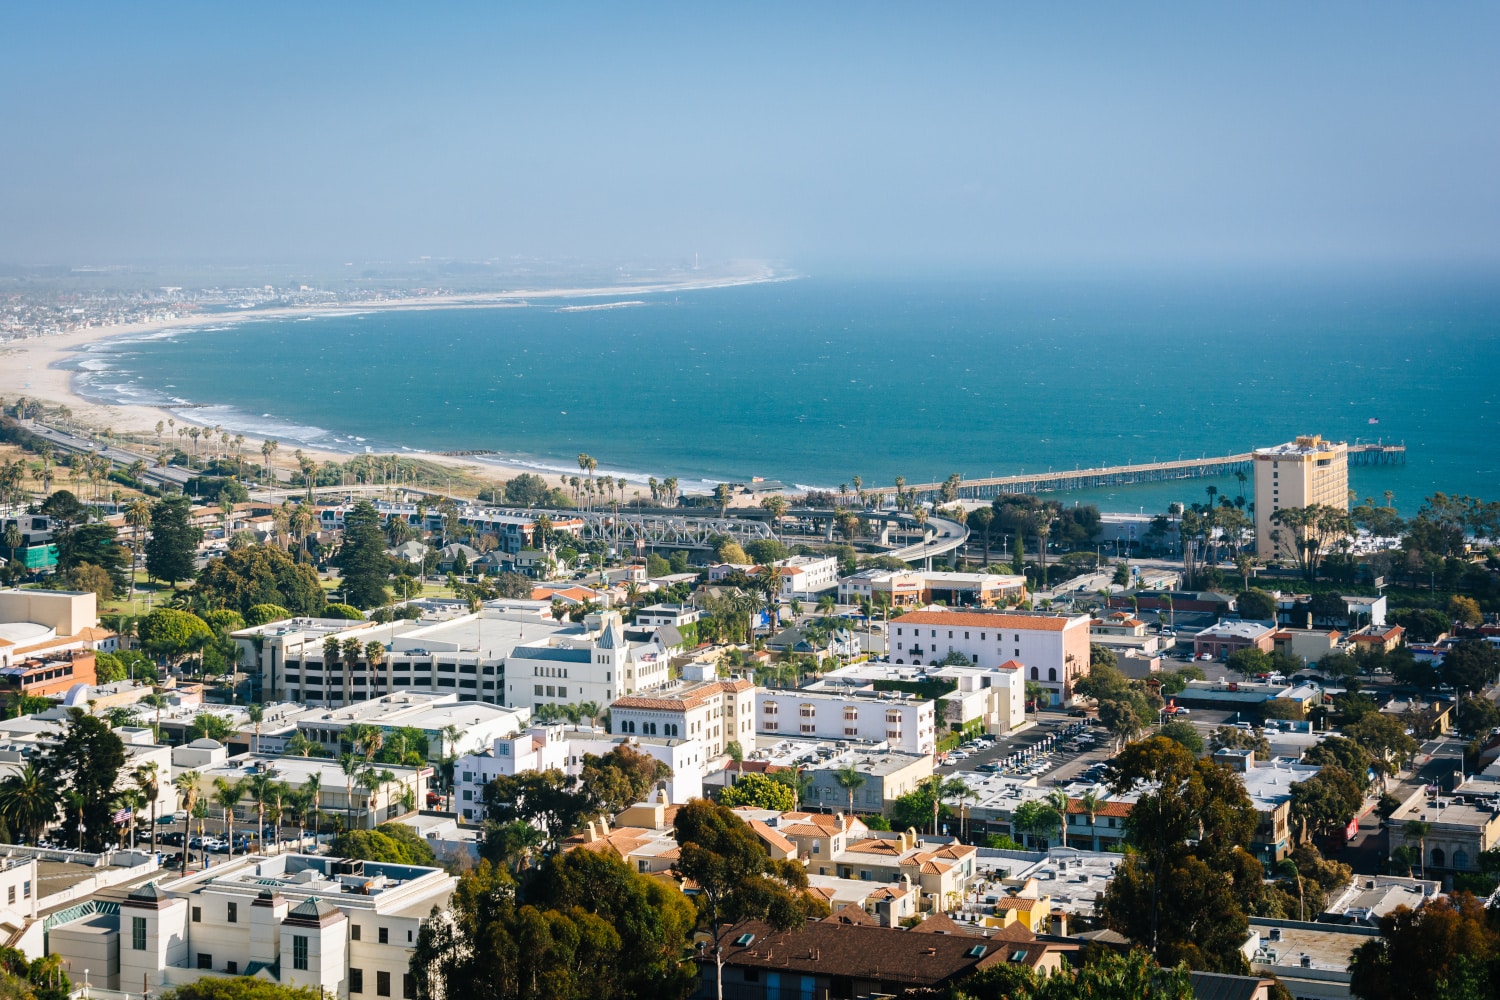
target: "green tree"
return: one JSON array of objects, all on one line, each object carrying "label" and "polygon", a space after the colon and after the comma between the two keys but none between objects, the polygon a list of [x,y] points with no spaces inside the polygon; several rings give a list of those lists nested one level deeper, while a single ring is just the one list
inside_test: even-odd
[{"label": "green tree", "polygon": [[85,564],[100,568],[109,576],[113,592],[124,592],[130,584],[128,571],[130,560],[128,551],[118,542],[116,528],[100,521],[66,529],[53,537],[58,549],[58,571],[70,572]]},{"label": "green tree", "polygon": [[0,780],[0,819],[8,830],[25,835],[27,843],[34,845],[39,841],[47,826],[56,819],[58,804],[56,788],[45,771],[27,761],[19,771]]},{"label": "green tree", "polygon": [[516,821],[532,824],[543,832],[543,847],[549,854],[563,840],[578,830],[592,811],[588,797],[578,791],[573,780],[557,769],[543,772],[526,772],[513,776],[500,775],[486,785],[483,794],[488,829],[493,825],[503,826]]},{"label": "green tree", "polygon": [[138,635],[142,648],[151,655],[163,658],[175,664],[201,648],[213,638],[213,632],[204,621],[191,613],[170,608],[157,608],[143,618],[138,626]]},{"label": "green tree", "polygon": [[102,568],[91,563],[83,562],[75,565],[67,572],[66,577],[70,589],[82,592],[91,592],[95,594],[97,604],[102,604],[113,599],[116,591],[115,583],[108,572]]},{"label": "green tree", "polygon": [[1276,601],[1272,595],[1264,591],[1256,589],[1242,591],[1236,598],[1236,607],[1241,618],[1248,621],[1274,621],[1276,617]]},{"label": "green tree", "polygon": [[840,787],[846,790],[848,797],[848,814],[853,817],[855,810],[855,794],[867,781],[866,775],[858,770],[856,766],[852,763],[835,771],[834,776],[835,780]]},{"label": "green tree", "polygon": [[795,800],[793,789],[760,773],[749,773],[741,776],[735,783],[724,789],[719,802],[728,807],[748,806],[760,809],[770,809],[787,812],[794,808]]},{"label": "green tree", "polygon": [[432,867],[436,862],[434,853],[426,841],[409,826],[401,823],[384,823],[371,830],[348,830],[336,837],[328,850],[336,857],[358,858],[371,861]]},{"label": "green tree", "polygon": [[316,573],[311,566],[298,562],[277,546],[253,545],[210,560],[199,575],[192,592],[207,606],[231,609],[245,615],[256,605],[274,605],[288,609],[296,615],[319,616],[325,612],[326,599]]},{"label": "green tree", "polygon": [[387,584],[391,571],[390,559],[385,555],[385,540],[381,530],[381,516],[369,500],[360,500],[346,516],[343,540],[338,557],[345,600],[356,608],[367,609],[385,604],[390,599]]},{"label": "green tree", "polygon": [[1190,1000],[1194,995],[1190,973],[1186,967],[1161,968],[1140,948],[1124,956],[1110,948],[1088,953],[1085,963],[1076,967],[1065,965],[1050,974],[1036,972],[1024,965],[1000,962],[968,977],[953,990],[954,1000],[1075,1000],[1086,997],[1090,1000]]},{"label": "green tree", "polygon": [[800,861],[771,859],[757,836],[729,807],[695,798],[679,809],[673,822],[680,855],[672,871],[680,878],[691,880],[698,888],[697,903],[712,942],[718,997],[722,1000],[723,937],[734,923],[746,919],[758,919],[778,930],[790,930],[828,908],[807,893],[807,873]]},{"label": "green tree", "polygon": [[1063,827],[1063,819],[1055,808],[1045,800],[1032,799],[1021,804],[1013,811],[1012,828],[1019,834],[1050,841]]},{"label": "green tree", "polygon": [[683,960],[699,916],[691,901],[670,883],[634,872],[627,863],[611,855],[589,851],[573,851],[550,858],[528,888],[527,901],[563,912],[583,911],[603,919],[620,934],[621,945],[615,971],[619,981],[619,996],[677,998],[686,994],[696,983],[696,964]]},{"label": "green tree", "polygon": [[321,1000],[319,990],[287,986],[268,980],[245,976],[225,978],[206,977],[164,992],[160,996],[161,1000]]},{"label": "green tree", "polygon": [[178,581],[193,579],[197,547],[203,537],[203,530],[192,523],[191,502],[187,496],[166,496],[152,506],[151,521],[151,536],[146,545],[146,568],[151,577],[175,586]]},{"label": "green tree", "polygon": [[1109,784],[1116,794],[1141,791],[1126,823],[1127,854],[1101,903],[1107,925],[1146,947],[1164,964],[1188,963],[1192,968],[1241,974],[1247,966],[1239,949],[1248,930],[1247,911],[1262,890],[1263,867],[1239,845],[1251,842],[1258,816],[1238,776],[1208,759],[1199,759],[1175,741],[1158,737],[1130,745],[1108,765]]},{"label": "green tree", "polygon": [[40,769],[54,787],[67,787],[78,796],[78,818],[84,828],[80,836],[80,846],[86,851],[97,852],[113,841],[113,800],[118,777],[126,758],[123,741],[103,719],[83,713],[81,709],[69,709],[69,718],[62,739],[50,747],[42,757]]},{"label": "green tree", "polygon": [[1178,720],[1169,721],[1159,729],[1158,735],[1172,740],[1180,744],[1195,756],[1201,756],[1205,749],[1205,742],[1194,726],[1189,722]]},{"label": "green tree", "polygon": [[244,616],[247,627],[256,627],[270,622],[283,620],[293,617],[292,611],[282,606],[273,604],[256,604],[247,609]]},{"label": "green tree", "polygon": [[1230,653],[1226,663],[1227,668],[1247,678],[1252,678],[1260,674],[1271,672],[1270,657],[1263,651],[1255,647],[1245,647]]},{"label": "green tree", "polygon": [[1500,935],[1481,902],[1465,891],[1433,899],[1414,910],[1402,906],[1380,919],[1380,937],[1366,942],[1355,951],[1350,968],[1352,993],[1367,1000],[1452,1000],[1495,996],[1500,983],[1494,975],[1494,963],[1500,956]]}]

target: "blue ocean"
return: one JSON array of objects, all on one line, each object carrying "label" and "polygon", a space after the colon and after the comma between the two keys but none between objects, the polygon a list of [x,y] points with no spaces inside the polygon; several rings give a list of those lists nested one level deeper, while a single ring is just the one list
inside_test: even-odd
[{"label": "blue ocean", "polygon": [[[576,471],[575,455],[585,451],[616,476],[677,476],[686,485],[759,476],[814,487],[940,480],[954,472],[970,477],[1236,453],[1310,433],[1341,440],[1405,442],[1406,465],[1353,469],[1353,489],[1378,501],[1388,489],[1408,513],[1431,491],[1500,497],[1500,285],[1486,279],[1383,276],[1337,277],[847,279],[815,276],[748,286],[502,308],[384,311],[293,320],[253,320],[95,346],[80,372],[80,389],[93,397],[168,405],[190,421],[276,436],[287,450],[299,443],[350,451],[485,450],[534,466]],[[1161,510],[1172,500],[1202,500],[1208,480],[1195,480],[1059,495],[1114,510]],[[1232,497],[1240,486],[1232,479],[1212,484]]]}]

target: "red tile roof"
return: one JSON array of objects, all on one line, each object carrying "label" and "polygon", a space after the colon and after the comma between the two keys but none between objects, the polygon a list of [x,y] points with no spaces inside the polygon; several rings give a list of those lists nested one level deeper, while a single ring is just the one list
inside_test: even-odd
[{"label": "red tile roof", "polygon": [[[1061,632],[1069,626],[1071,619],[1065,616],[1039,615],[1035,616],[999,613],[967,612],[912,612],[893,620],[893,624],[902,625],[906,624],[950,627],[955,626],[966,627]],[[1081,623],[1088,624],[1085,618]]]}]

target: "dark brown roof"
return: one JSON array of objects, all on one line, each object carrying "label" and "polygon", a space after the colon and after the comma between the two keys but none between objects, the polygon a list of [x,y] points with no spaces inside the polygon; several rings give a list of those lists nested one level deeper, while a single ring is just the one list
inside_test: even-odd
[{"label": "dark brown roof", "polygon": [[876,920],[859,907],[852,904],[846,904],[823,919],[823,922],[856,925],[879,925]]},{"label": "dark brown roof", "polygon": [[762,922],[750,920],[735,925],[725,936],[724,965],[757,968],[807,975],[846,976],[892,984],[940,986],[996,962],[1007,961],[1014,950],[1029,950],[1029,945],[948,934],[915,934],[883,927],[847,923],[811,922],[791,932],[777,932]]}]

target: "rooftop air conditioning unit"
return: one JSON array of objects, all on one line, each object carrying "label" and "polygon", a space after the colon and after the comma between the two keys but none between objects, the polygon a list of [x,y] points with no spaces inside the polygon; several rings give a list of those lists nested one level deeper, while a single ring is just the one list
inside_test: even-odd
[{"label": "rooftop air conditioning unit", "polygon": [[1305,954],[1301,956],[1300,962],[1301,968],[1312,968],[1312,958],[1308,955]]},{"label": "rooftop air conditioning unit", "polygon": [[1273,941],[1281,941],[1281,928],[1274,927],[1269,930],[1269,939]]}]

